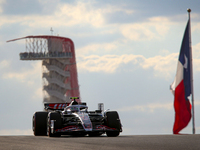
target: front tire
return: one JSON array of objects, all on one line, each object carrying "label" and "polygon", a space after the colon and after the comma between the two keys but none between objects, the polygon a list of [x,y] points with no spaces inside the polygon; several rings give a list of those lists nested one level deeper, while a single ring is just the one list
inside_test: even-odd
[{"label": "front tire", "polygon": [[115,131],[106,131],[106,135],[109,137],[114,137],[119,136],[121,129],[121,125],[118,113],[116,112],[118,111],[109,111],[111,112],[106,112],[106,125],[111,128],[115,128],[117,130]]}]

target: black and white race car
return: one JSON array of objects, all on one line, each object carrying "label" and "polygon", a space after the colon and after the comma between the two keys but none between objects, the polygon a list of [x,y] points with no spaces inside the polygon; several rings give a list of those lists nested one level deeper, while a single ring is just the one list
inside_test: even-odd
[{"label": "black and white race car", "polygon": [[112,137],[118,136],[122,130],[122,126],[117,111],[107,111],[103,112],[103,105],[101,102],[99,105],[99,109],[94,111],[88,111],[88,108],[85,103],[78,104],[75,100],[79,97],[74,97],[70,98],[73,99],[71,103],[67,106],[67,104],[63,103],[47,103],[43,105],[45,105],[45,109],[46,111],[35,112],[33,116],[33,132],[35,136],[44,136],[48,135],[50,137],[58,137],[62,135],[70,135],[83,136],[87,135],[92,136],[99,136],[105,133],[106,133],[107,136]]}]

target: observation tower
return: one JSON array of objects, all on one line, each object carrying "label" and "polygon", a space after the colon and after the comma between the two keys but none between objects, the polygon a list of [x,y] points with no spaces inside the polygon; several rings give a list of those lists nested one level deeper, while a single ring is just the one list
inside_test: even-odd
[{"label": "observation tower", "polygon": [[79,87],[78,82],[76,62],[75,51],[74,45],[72,40],[68,38],[57,36],[41,35],[36,36],[28,36],[20,38],[7,41],[8,42],[24,39],[26,40],[26,48],[25,52],[21,52],[19,55],[21,60],[42,60],[42,67],[43,71],[42,75],[43,81],[43,89],[44,95],[43,102],[54,103],[71,103],[70,97],[80,97]]}]

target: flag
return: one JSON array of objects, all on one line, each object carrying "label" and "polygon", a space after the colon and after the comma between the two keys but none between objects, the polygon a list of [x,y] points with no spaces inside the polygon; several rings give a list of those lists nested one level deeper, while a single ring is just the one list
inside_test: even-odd
[{"label": "flag", "polygon": [[174,81],[171,85],[170,88],[174,95],[174,104],[175,116],[175,120],[173,128],[173,132],[174,134],[178,134],[179,132],[180,131],[187,126],[190,121],[192,115],[191,114],[191,106],[188,96],[190,96],[191,92],[191,56],[190,37],[190,18],[187,23],[187,24],[183,38],[181,47],[178,61],[177,70],[176,76]]}]

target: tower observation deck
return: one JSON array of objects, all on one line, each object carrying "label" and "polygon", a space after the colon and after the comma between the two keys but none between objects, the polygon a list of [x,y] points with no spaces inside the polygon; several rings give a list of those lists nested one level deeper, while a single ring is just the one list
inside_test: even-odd
[{"label": "tower observation deck", "polygon": [[72,40],[68,38],[57,36],[41,35],[39,36],[28,36],[20,38],[7,41],[8,42],[24,39],[26,40],[26,48],[25,52],[21,52],[19,55],[21,60],[42,60],[42,67],[43,71],[42,75],[43,83],[43,89],[44,95],[43,102],[54,103],[71,103],[70,97],[80,97],[77,72],[76,62],[75,51],[74,45]]}]

